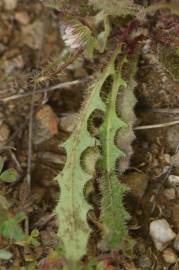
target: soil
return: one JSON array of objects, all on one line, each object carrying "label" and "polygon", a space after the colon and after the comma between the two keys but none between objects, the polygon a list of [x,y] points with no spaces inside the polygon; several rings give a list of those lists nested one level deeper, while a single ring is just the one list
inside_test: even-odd
[{"label": "soil", "polygon": [[[59,29],[59,17],[55,12],[45,7],[38,1],[22,1],[8,0],[6,5],[4,0],[0,0],[0,16],[1,20],[0,35],[0,76],[1,80],[0,89],[0,155],[5,161],[5,168],[15,168],[18,175],[17,182],[9,184],[1,184],[0,196],[2,200],[9,203],[8,213],[12,218],[17,212],[25,211],[28,219],[20,225],[25,231],[32,232],[35,228],[38,232],[37,240],[41,243],[37,246],[25,243],[6,240],[0,234],[0,249],[7,249],[14,255],[8,260],[0,260],[0,269],[57,269],[62,261],[56,259],[56,245],[61,246],[56,238],[57,222],[52,214],[58,198],[59,188],[57,184],[53,179],[63,167],[65,162],[65,155],[58,145],[67,138],[73,129],[84,95],[87,84],[81,83],[76,86],[61,89],[57,87],[55,91],[45,91],[32,94],[39,89],[45,89],[57,84],[83,78],[89,74],[91,67],[87,69],[83,63],[66,70],[60,77],[35,89],[30,79],[34,73],[47,63],[54,56],[60,54],[64,48]],[[166,175],[170,169],[170,175],[179,175],[179,160],[173,165],[172,156],[176,153],[179,141],[179,125],[152,129],[135,130],[136,139],[133,144],[134,152],[129,169],[121,179],[131,187],[131,192],[126,195],[126,207],[132,217],[128,225],[130,235],[134,240],[134,251],[126,256],[119,253],[107,257],[108,265],[106,270],[119,269],[133,270],[138,269],[154,269],[158,270],[171,269],[179,269],[178,260],[171,264],[165,261],[162,252],[156,249],[149,233],[149,226],[152,220],[166,219],[174,232],[179,234],[179,190],[176,185],[172,186],[167,179]],[[136,108],[137,121],[135,126],[150,125],[178,120],[178,113],[173,113],[172,109],[176,109],[178,105],[178,85],[162,67],[156,63],[152,64],[145,57],[140,60],[140,68],[137,79],[138,83],[136,94],[138,101]],[[174,189],[174,197],[166,196],[166,189]],[[167,245],[178,256],[172,241]],[[0,219],[4,212],[4,205],[0,209]],[[32,136],[29,138],[29,132],[32,123]],[[50,264],[45,263],[48,258],[52,259]],[[164,107],[168,112],[163,112]],[[33,117],[31,124],[31,113]]]}]

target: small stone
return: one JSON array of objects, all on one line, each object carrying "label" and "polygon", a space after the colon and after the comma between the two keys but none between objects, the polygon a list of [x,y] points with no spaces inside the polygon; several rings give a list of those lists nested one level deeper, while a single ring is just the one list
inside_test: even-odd
[{"label": "small stone", "polygon": [[132,173],[131,173],[121,177],[122,182],[124,182],[130,189],[131,194],[139,199],[141,199],[143,197],[145,192],[148,185],[148,176],[144,173],[138,172],[134,172]]},{"label": "small stone", "polygon": [[8,126],[4,123],[3,122],[0,126],[0,148],[1,148],[6,145],[7,142],[10,135],[10,130]]},{"label": "small stone", "polygon": [[175,189],[173,188],[168,188],[166,189],[165,189],[163,193],[165,197],[169,200],[174,200],[175,198]]},{"label": "small stone", "polygon": [[143,269],[147,269],[145,270],[150,269],[151,269],[152,263],[151,259],[147,256],[145,255],[144,255],[140,257],[139,260],[139,266]]},{"label": "small stone", "polygon": [[175,250],[179,252],[179,235],[178,233],[174,241],[173,246]]},{"label": "small stone", "polygon": [[23,11],[19,12],[16,12],[15,14],[15,18],[17,21],[23,25],[27,25],[30,21],[30,19],[27,13]]},{"label": "small stone", "polygon": [[165,262],[169,264],[173,264],[176,263],[177,259],[177,256],[173,250],[174,249],[169,248],[167,249],[165,249],[163,253],[163,258]]},{"label": "small stone", "polygon": [[5,9],[10,11],[15,9],[17,5],[17,0],[4,0]]},{"label": "small stone", "polygon": [[158,220],[151,221],[149,230],[150,236],[151,236],[157,250],[161,251],[166,247],[169,242],[173,240],[176,236],[176,235],[170,227],[169,223],[164,219],[158,219]]},{"label": "small stone", "polygon": [[34,144],[39,144],[51,138],[58,133],[58,123],[56,114],[54,112],[50,106],[46,105],[44,107],[37,112],[35,116],[34,127],[34,133],[33,140]]},{"label": "small stone", "polygon": [[42,45],[44,34],[44,27],[42,22],[38,20],[37,20],[32,23],[33,24],[29,24],[26,26],[22,26],[22,42],[26,45],[33,49],[40,49]]},{"label": "small stone", "polygon": [[169,184],[171,184],[173,186],[179,185],[179,176],[175,175],[170,175],[168,179]]},{"label": "small stone", "polygon": [[77,122],[78,118],[78,113],[71,113],[67,114],[67,115],[60,118],[60,129],[62,129],[64,131],[68,132],[72,132]]}]

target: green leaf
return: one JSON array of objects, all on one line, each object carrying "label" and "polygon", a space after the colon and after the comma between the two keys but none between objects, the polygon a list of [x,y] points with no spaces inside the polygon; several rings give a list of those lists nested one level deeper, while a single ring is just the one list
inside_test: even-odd
[{"label": "green leaf", "polygon": [[18,241],[22,240],[23,238],[24,240],[24,234],[22,230],[19,225],[15,224],[17,223],[13,221],[15,220],[10,219],[12,220],[9,220],[5,222],[0,226],[0,230],[4,238],[5,237],[7,239]]},{"label": "green leaf", "polygon": [[81,165],[81,158],[86,149],[96,146],[96,138],[89,133],[88,126],[88,121],[93,112],[97,109],[98,110],[104,111],[105,106],[100,97],[100,92],[103,85],[106,80],[114,71],[114,63],[117,53],[115,52],[111,60],[101,74],[98,74],[97,78],[93,83],[88,92],[89,92],[80,114],[80,116],[76,127],[72,135],[63,145],[66,151],[67,157],[65,166],[62,172],[56,178],[60,186],[60,199],[56,208],[57,217],[60,225],[58,234],[64,244],[66,258],[73,262],[78,261],[86,252],[88,240],[90,233],[90,229],[87,220],[87,214],[90,209],[90,205],[86,202],[84,194],[84,188],[88,181],[94,176],[87,173],[84,169]]},{"label": "green leaf", "polygon": [[13,240],[18,241],[20,241],[24,239],[25,237],[25,235],[22,229],[18,223],[25,219],[24,213],[18,213],[15,218],[10,218],[1,224],[0,229],[1,232],[4,238]]},{"label": "green leaf", "polygon": [[98,264],[97,262],[96,270],[104,270],[105,269],[104,262],[99,262]]},{"label": "green leaf", "polygon": [[[135,137],[132,129],[135,119],[135,117],[133,109],[136,103],[136,99],[133,92],[136,84],[133,78],[136,68],[132,61],[129,62],[130,68],[127,69],[129,80],[127,84],[122,78],[122,69],[126,65],[125,57],[122,62],[120,70],[116,70],[113,76],[112,88],[107,100],[106,111],[104,121],[100,129],[100,139],[102,147],[102,160],[101,165],[103,172],[102,178],[100,181],[100,188],[102,196],[101,207],[101,216],[100,218],[101,222],[104,227],[103,238],[109,248],[114,249],[122,246],[124,239],[127,235],[126,221],[129,219],[129,215],[124,207],[123,200],[125,193],[129,189],[118,180],[116,168],[119,165],[119,171],[122,172],[128,168],[129,162],[132,152],[131,143]],[[133,62],[136,64],[136,61]]]},{"label": "green leaf", "polygon": [[5,171],[0,175],[0,181],[5,182],[12,183],[16,181],[17,177],[17,172],[13,169],[9,169]]},{"label": "green leaf", "polygon": [[129,216],[124,208],[123,204],[123,200],[124,194],[127,189],[124,185],[120,183],[116,175],[115,171],[117,159],[121,157],[125,157],[125,155],[116,145],[115,140],[117,132],[120,128],[127,128],[127,124],[120,119],[117,114],[116,109],[117,98],[118,92],[120,87],[125,86],[125,83],[122,78],[120,72],[116,71],[113,77],[113,83],[111,92],[108,98],[107,106],[107,110],[104,121],[101,127],[100,132],[100,138],[102,146],[102,168],[104,172],[101,180],[100,181],[100,188],[102,196],[101,207],[101,217],[100,219],[104,227],[104,234],[103,238],[111,248],[115,248],[119,246],[123,238],[127,233],[125,223]]},{"label": "green leaf", "polygon": [[0,249],[0,259],[3,260],[7,260],[11,259],[13,255],[12,254],[12,253],[5,249]]},{"label": "green leaf", "polygon": [[24,212],[21,212],[17,213],[15,217],[16,223],[19,223],[26,219],[26,214]]},{"label": "green leaf", "polygon": [[31,244],[36,247],[40,246],[40,242],[34,238],[31,238]]}]

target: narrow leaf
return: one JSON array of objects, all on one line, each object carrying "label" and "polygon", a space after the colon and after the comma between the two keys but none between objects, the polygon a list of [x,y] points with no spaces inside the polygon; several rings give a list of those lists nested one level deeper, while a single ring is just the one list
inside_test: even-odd
[{"label": "narrow leaf", "polygon": [[84,195],[84,188],[86,184],[93,176],[88,173],[81,166],[81,157],[85,150],[91,147],[94,147],[96,143],[96,139],[88,132],[88,121],[91,115],[96,109],[104,111],[105,106],[100,97],[100,92],[104,82],[114,71],[114,62],[116,55],[116,53],[102,73],[98,75],[92,86],[90,87],[88,96],[80,114],[77,126],[70,138],[63,144],[66,151],[67,157],[65,166],[61,174],[56,177],[57,181],[59,182],[61,193],[59,202],[56,208],[56,213],[60,224],[58,233],[64,244],[66,258],[72,261],[77,261],[85,254],[90,231],[87,221],[87,214],[90,208],[89,204],[86,201]]},{"label": "narrow leaf", "polygon": [[[112,91],[109,93],[105,118],[100,130],[100,139],[102,146],[102,164],[103,174],[100,183],[100,188],[102,196],[101,209],[101,221],[104,227],[104,233],[103,238],[108,246],[112,249],[122,246],[124,240],[127,235],[126,221],[130,218],[125,208],[123,202],[124,196],[128,188],[120,182],[117,176],[118,171],[121,173],[125,171],[128,167],[132,151],[131,143],[135,137],[133,131],[133,125],[135,121],[134,108],[136,101],[136,99],[133,92],[136,84],[133,78],[135,76],[137,59],[131,61],[122,61],[121,68],[120,70],[116,70],[113,76]],[[122,77],[122,68],[127,66],[127,84]]]},{"label": "narrow leaf", "polygon": [[125,86],[125,83],[122,78],[120,72],[116,71],[113,77],[113,83],[111,92],[108,98],[107,109],[106,115],[103,123],[100,130],[100,136],[102,147],[102,154],[103,158],[102,163],[102,167],[104,172],[102,178],[100,182],[100,187],[102,195],[101,210],[101,221],[105,229],[104,234],[104,239],[111,248],[116,248],[120,243],[122,239],[127,233],[125,225],[126,220],[128,219],[128,215],[123,205],[123,199],[125,191],[127,190],[125,186],[119,182],[115,171],[117,159],[126,155],[116,146],[115,140],[117,132],[120,128],[126,128],[127,124],[120,119],[117,114],[116,109],[116,105],[118,92],[120,87]]}]

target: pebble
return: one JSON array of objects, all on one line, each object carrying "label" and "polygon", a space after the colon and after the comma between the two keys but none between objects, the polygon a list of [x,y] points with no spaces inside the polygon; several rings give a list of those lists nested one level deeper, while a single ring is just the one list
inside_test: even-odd
[{"label": "pebble", "polygon": [[179,235],[178,233],[174,241],[173,246],[175,250],[179,252]]},{"label": "pebble", "polygon": [[164,250],[162,255],[165,262],[169,264],[173,264],[177,262],[177,256],[175,252],[174,252],[172,248],[169,248]]},{"label": "pebble", "polygon": [[62,129],[64,131],[68,132],[72,132],[77,122],[79,114],[77,113],[70,113],[60,118],[60,129]]},{"label": "pebble", "polygon": [[151,269],[152,263],[151,259],[147,256],[145,255],[144,255],[140,257],[139,260],[139,265],[142,269],[146,269],[147,270]]},{"label": "pebble", "polygon": [[149,230],[150,236],[151,236],[157,250],[162,251],[170,241],[172,241],[176,236],[176,235],[171,228],[168,222],[164,219],[159,219],[157,220],[151,221]]},{"label": "pebble", "polygon": [[174,200],[175,198],[175,189],[173,188],[166,188],[163,192],[164,196],[169,200]]},{"label": "pebble", "polygon": [[37,49],[41,49],[42,43],[43,43],[44,31],[44,26],[42,22],[38,20],[37,20],[32,23],[33,24],[27,24],[29,25],[22,26],[22,42],[29,47],[35,50]]},{"label": "pebble", "polygon": [[171,186],[175,186],[179,185],[179,176],[175,175],[170,175],[168,179],[169,184],[173,185]]},{"label": "pebble", "polygon": [[37,145],[51,138],[58,133],[58,122],[57,117],[55,113],[50,106],[46,105],[36,113],[34,122],[34,126],[33,143]]}]

